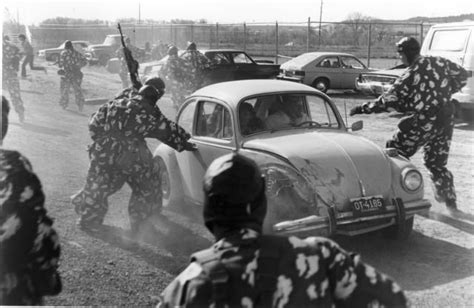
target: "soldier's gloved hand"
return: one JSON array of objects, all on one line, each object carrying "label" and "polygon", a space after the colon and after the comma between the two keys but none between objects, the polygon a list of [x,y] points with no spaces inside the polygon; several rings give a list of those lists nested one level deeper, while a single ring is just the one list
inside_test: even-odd
[{"label": "soldier's gloved hand", "polygon": [[362,106],[357,106],[353,107],[350,111],[350,116],[352,116],[356,114],[362,114],[363,112]]},{"label": "soldier's gloved hand", "polygon": [[189,151],[196,151],[198,149],[196,144],[191,142],[186,141],[186,143],[184,145],[184,150]]}]

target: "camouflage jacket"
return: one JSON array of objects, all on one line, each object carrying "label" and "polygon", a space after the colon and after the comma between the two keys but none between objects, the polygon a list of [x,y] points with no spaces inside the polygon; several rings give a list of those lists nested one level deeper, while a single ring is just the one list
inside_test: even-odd
[{"label": "camouflage jacket", "polygon": [[18,47],[8,42],[3,41],[3,45],[2,46],[3,50],[2,65],[2,70],[4,78],[6,76],[17,75],[18,69],[19,71],[20,52]]},{"label": "camouflage jacket", "polygon": [[465,69],[449,60],[439,57],[426,57],[420,56],[394,83],[390,89],[384,94],[376,102],[363,105],[363,108],[366,113],[386,111],[392,108],[400,112],[407,113],[413,113],[417,122],[430,125],[430,123],[436,120],[439,110],[450,103],[452,94],[461,90],[467,83],[467,73]]},{"label": "camouflage jacket", "polygon": [[79,52],[73,49],[66,49],[61,52],[59,62],[59,67],[64,69],[66,76],[70,75],[74,75],[80,73],[80,69],[87,64],[87,60],[84,55],[83,55]]},{"label": "camouflage jacket", "polygon": [[196,50],[188,50],[180,57],[190,65],[186,66],[189,68],[191,74],[194,76],[201,73],[206,69],[210,67],[210,60],[205,56],[203,54]]},{"label": "camouflage jacket", "polygon": [[0,149],[0,300],[0,305],[36,305],[41,304],[42,296],[58,294],[61,290],[61,281],[58,271],[58,265],[60,254],[59,240],[56,231],[52,228],[53,222],[51,218],[47,216],[47,212],[44,206],[45,197],[43,193],[40,181],[34,173],[28,160],[19,153],[15,151]]},{"label": "camouflage jacket", "polygon": [[189,68],[187,63],[181,58],[175,55],[171,55],[173,56],[169,56],[166,62],[161,69],[160,76],[164,78],[169,81],[186,82],[189,78]]},{"label": "camouflage jacket", "polygon": [[[128,73],[128,68],[126,60],[126,58],[123,51],[123,47],[119,47],[115,53],[118,59],[121,60],[121,72],[125,72]],[[130,44],[130,45],[127,46],[131,53],[133,58],[138,61],[140,59],[141,55],[141,50],[137,47]]]},{"label": "camouflage jacket", "polygon": [[143,102],[141,95],[136,95],[134,91],[127,91],[116,98],[101,106],[98,111],[93,114],[89,122],[89,129],[91,137],[94,141],[98,141],[105,142],[110,139],[118,140],[124,142],[144,141],[144,138],[155,138],[170,146],[178,151],[183,151],[185,142],[191,137],[184,129],[164,116],[156,105],[152,106]]},{"label": "camouflage jacket", "polygon": [[380,305],[402,307],[406,307],[406,299],[400,287],[388,277],[378,272],[372,267],[363,263],[358,255],[349,253],[340,248],[335,242],[325,238],[311,237],[304,239],[295,237],[263,236],[249,229],[243,229],[220,240],[209,249],[192,255],[192,263],[162,292],[159,307],[319,307],[363,307]]}]

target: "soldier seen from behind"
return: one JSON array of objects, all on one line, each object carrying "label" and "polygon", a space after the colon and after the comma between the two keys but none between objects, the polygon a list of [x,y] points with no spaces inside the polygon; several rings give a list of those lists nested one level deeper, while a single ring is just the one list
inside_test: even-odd
[{"label": "soldier seen from behind", "polygon": [[29,64],[31,70],[37,70],[44,71],[46,74],[46,69],[45,67],[37,66],[34,65],[34,51],[32,46],[30,42],[29,42],[24,34],[20,34],[18,37],[21,43],[22,50],[21,54],[24,56],[21,69],[21,75],[24,79],[27,76],[26,71],[26,66]]},{"label": "soldier seen from behind", "polygon": [[457,210],[455,190],[452,173],[447,169],[447,165],[454,124],[454,106],[451,96],[465,86],[467,81],[467,73],[461,66],[441,57],[420,56],[420,43],[412,37],[405,37],[396,44],[399,55],[403,63],[408,66],[402,76],[398,78],[389,90],[383,94],[374,102],[365,103],[352,109],[350,115],[365,113],[376,113],[394,110],[411,115],[399,121],[397,133],[387,142],[386,147],[395,148],[404,156],[410,159],[422,146],[424,151],[424,163],[429,171],[435,187],[435,197],[437,201],[445,203],[448,210]]},{"label": "soldier seen from behind", "polygon": [[90,166],[88,172],[85,186],[81,191],[72,197],[72,203],[75,207],[76,212],[80,215],[79,226],[86,231],[99,231],[108,209],[108,197],[121,189],[126,182],[131,188],[132,192],[128,208],[131,228],[133,232],[137,232],[142,223],[153,214],[160,211],[162,198],[159,167],[148,147],[145,138],[156,138],[180,152],[184,150],[195,150],[194,145],[188,141],[190,135],[182,128],[175,123],[167,119],[161,112],[156,103],[164,95],[165,83],[159,78],[155,77],[147,80],[138,92],[131,91],[129,96],[121,96],[101,106],[98,111],[93,114],[89,122],[89,131],[93,141],[89,148]]},{"label": "soldier seen from behind", "polygon": [[[128,87],[129,87],[129,71],[126,58],[124,54],[124,49],[125,48],[121,47],[117,49],[116,54],[117,58],[121,61],[121,65],[119,73],[120,78],[122,82],[122,88],[124,89]],[[141,58],[143,52],[137,47],[131,44],[130,38],[126,37],[125,40],[126,47],[129,49],[133,57],[137,60]]]},{"label": "soldier seen from behind", "polygon": [[81,87],[83,76],[81,69],[83,67],[88,63],[84,55],[74,49],[71,41],[66,41],[64,49],[60,55],[58,65],[60,69],[57,73],[61,76],[60,83],[60,89],[61,95],[59,104],[64,109],[68,107],[69,101],[69,90],[72,85],[75,96],[75,100],[79,111],[83,111],[84,99]]},{"label": "soldier seen from behind", "polygon": [[25,111],[24,104],[21,97],[20,89],[20,85],[18,77],[18,73],[20,61],[20,52],[18,47],[11,43],[9,38],[6,34],[4,37],[3,35],[2,50],[2,88],[5,89],[6,88],[9,92],[11,101],[15,110],[18,115],[20,123],[23,123],[25,118]]},{"label": "soldier seen from behind", "polygon": [[161,69],[159,75],[164,78],[168,88],[170,88],[171,98],[176,109],[178,109],[183,102],[187,94],[187,87],[189,80],[188,70],[187,66],[187,62],[178,56],[178,49],[175,45],[168,48],[168,58],[166,62]]},{"label": "soldier seen from behind", "polygon": [[193,42],[189,42],[186,50],[181,57],[184,60],[188,63],[187,67],[189,71],[188,73],[189,77],[188,84],[187,83],[188,92],[191,93],[204,86],[206,81],[206,70],[210,69],[211,62],[207,57],[197,50],[197,45]]},{"label": "soldier seen from behind", "polygon": [[190,265],[161,293],[159,307],[341,307],[365,307],[369,306],[406,307],[406,299],[402,290],[393,280],[363,262],[357,254],[346,252],[331,240],[318,237],[300,238],[293,236],[262,235],[262,227],[267,209],[265,190],[265,180],[255,162],[239,154],[231,153],[218,158],[211,163],[205,174],[203,187],[205,196],[203,214],[205,224],[217,240],[211,248],[192,254]]},{"label": "soldier seen from behind", "polygon": [[[40,181],[34,172],[28,159],[16,151],[0,148],[0,305],[29,305],[42,305],[44,296],[56,295],[61,292],[62,286],[61,279],[58,271],[60,252],[60,246],[58,236],[52,226],[54,221],[47,215],[47,211],[44,205],[45,198]],[[2,95],[2,102],[1,143],[7,132],[9,107],[8,102]]]}]

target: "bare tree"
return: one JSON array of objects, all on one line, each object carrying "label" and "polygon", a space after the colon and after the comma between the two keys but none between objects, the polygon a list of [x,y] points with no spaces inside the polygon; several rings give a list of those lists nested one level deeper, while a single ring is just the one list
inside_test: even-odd
[{"label": "bare tree", "polygon": [[359,46],[361,38],[362,38],[367,31],[368,27],[368,23],[372,18],[368,16],[366,16],[359,12],[354,12],[350,14],[346,18],[345,22],[348,22],[347,26],[349,30],[352,40],[354,46]]}]

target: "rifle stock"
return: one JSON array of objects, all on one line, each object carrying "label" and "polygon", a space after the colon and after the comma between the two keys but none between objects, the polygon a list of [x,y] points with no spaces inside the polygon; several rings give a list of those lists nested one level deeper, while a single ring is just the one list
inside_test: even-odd
[{"label": "rifle stock", "polygon": [[134,88],[138,91],[140,89],[142,85],[140,81],[139,82],[139,77],[138,73],[139,63],[134,59],[130,50],[125,44],[123,35],[120,23],[118,23],[118,28],[121,38],[121,42],[123,47],[123,51],[127,66],[129,73],[130,79]]}]

